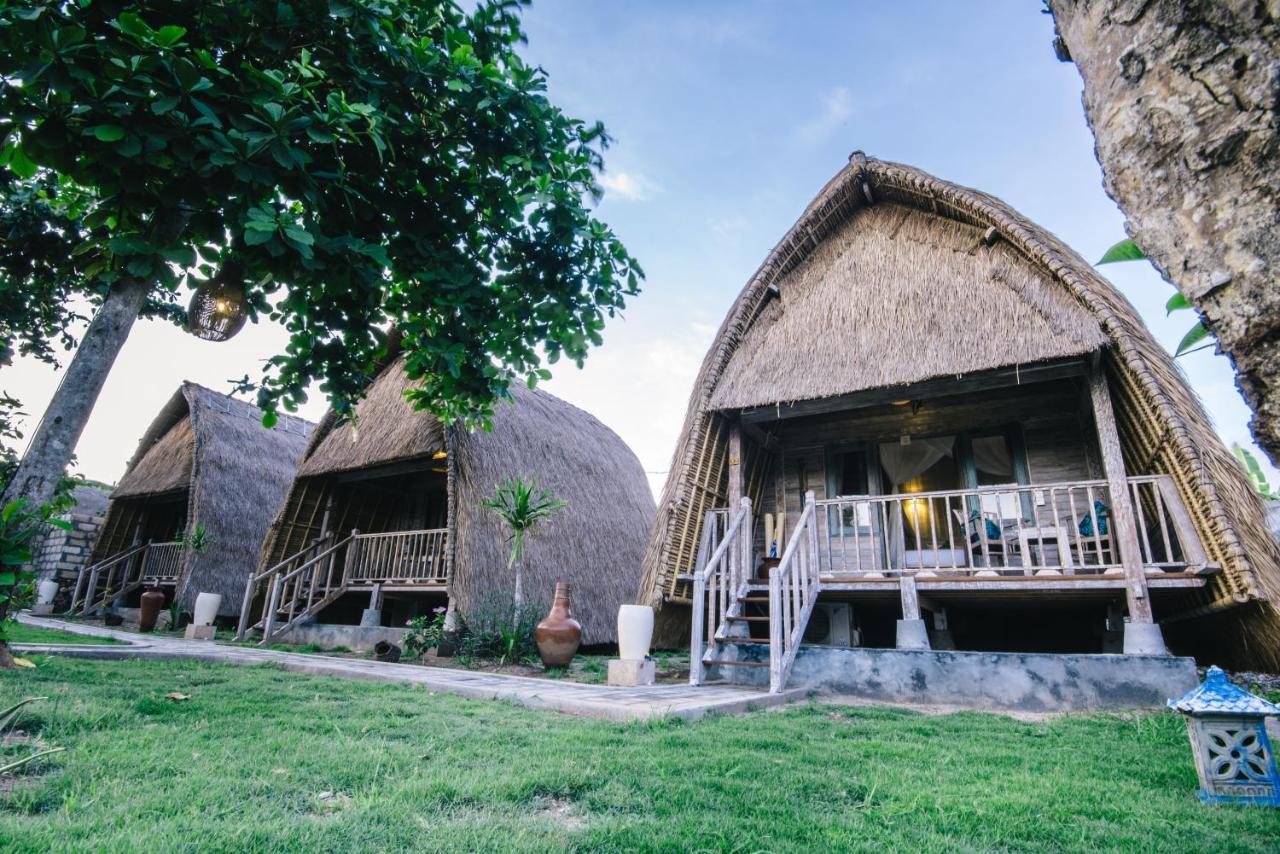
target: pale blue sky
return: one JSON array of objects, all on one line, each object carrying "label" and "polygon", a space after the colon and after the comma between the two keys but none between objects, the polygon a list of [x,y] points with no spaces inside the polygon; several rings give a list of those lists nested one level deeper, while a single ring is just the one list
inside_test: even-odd
[{"label": "pale blue sky", "polygon": [[[583,372],[559,364],[547,388],[597,415],[631,443],[657,486],[667,469],[694,375],[718,324],[738,290],[816,192],[856,150],[918,166],[942,178],[995,194],[1093,260],[1122,235],[1123,216],[1105,194],[1081,105],[1079,73],[1053,56],[1051,20],[1028,0],[974,3],[698,2],[543,0],[526,13],[528,59],[550,72],[552,98],[574,116],[603,120],[616,141],[606,156],[608,193],[599,208],[649,274],[643,293],[606,333],[604,347],[591,356]],[[146,424],[184,377],[225,391],[227,379],[249,372],[283,340],[281,330],[259,327],[222,346],[198,341],[174,328],[147,322],[136,327],[79,447],[81,472],[111,481],[119,476]],[[1179,360],[1227,441],[1248,441],[1248,411],[1234,387],[1226,360],[1207,350]],[[1162,306],[1172,291],[1145,262],[1103,268],[1135,304],[1162,343],[1171,348],[1194,319],[1185,312],[1166,320]],[[19,396],[33,413],[43,410],[57,376],[35,364],[21,363],[5,372],[0,387]],[[317,394],[303,414],[318,419],[325,405]]]}]

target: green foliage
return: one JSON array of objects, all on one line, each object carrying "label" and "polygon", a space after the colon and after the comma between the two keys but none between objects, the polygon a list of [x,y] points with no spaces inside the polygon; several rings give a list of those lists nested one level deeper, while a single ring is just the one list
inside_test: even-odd
[{"label": "green foliage", "polygon": [[496,486],[492,497],[481,501],[481,506],[494,511],[510,530],[509,540],[511,545],[508,566],[513,567],[523,560],[527,537],[531,529],[566,506],[566,502],[553,498],[552,491],[538,488],[536,479],[531,477],[515,476]]},{"label": "green foliage", "polygon": [[216,541],[201,522],[182,533],[181,541],[184,549],[189,550],[196,554],[202,553]]},{"label": "green foliage", "polygon": [[508,592],[495,592],[481,599],[470,611],[460,614],[457,641],[457,657],[465,662],[474,659],[492,660],[500,664],[521,663],[535,659],[537,653],[535,629],[545,611],[544,605],[519,602],[513,594]]},{"label": "green foliage", "polygon": [[[39,252],[0,259],[0,340],[40,354],[49,334],[65,335],[68,294],[100,295],[122,280],[154,282],[150,312],[176,318],[179,287],[222,274],[244,288],[251,317],[269,316],[289,330],[290,342],[257,379],[241,379],[273,421],[278,408],[295,409],[315,379],[340,412],[347,413],[388,345],[380,331],[392,323],[400,331],[414,402],[448,421],[484,422],[513,380],[534,384],[549,376],[539,354],[580,364],[644,274],[619,239],[589,211],[608,138],[602,126],[568,117],[546,98],[546,74],[522,62],[519,2],[488,0],[464,8],[451,0],[294,0],[237,0],[182,9],[167,3],[51,3],[30,0],[0,4],[0,163],[11,175],[0,189],[0,222],[7,205],[22,234],[40,236]],[[49,314],[48,333],[33,330],[19,310]]]},{"label": "green foliage", "polygon": [[1267,500],[1280,500],[1280,494],[1273,490],[1259,462],[1250,451],[1238,443],[1232,443],[1232,449],[1233,453],[1244,469],[1250,482],[1259,496]]},{"label": "green foliage", "polygon": [[446,618],[447,608],[437,606],[430,615],[422,615],[409,620],[403,640],[404,651],[413,657],[422,657],[428,650],[438,647],[448,634],[446,627]]},{"label": "green foliage", "polygon": [[[1134,260],[1146,260],[1147,256],[1130,238],[1125,238],[1108,249],[1099,261],[1097,265]],[[1209,337],[1209,333],[1201,321],[1197,321],[1181,339],[1175,351],[1176,358],[1194,350],[1196,346]],[[1166,301],[1166,315],[1175,311],[1193,308],[1192,304],[1179,290]]]},{"label": "green foliage", "polygon": [[1180,341],[1175,351],[1175,356],[1180,356],[1190,351],[1207,338],[1209,337],[1209,331],[1204,327],[1202,322],[1197,321],[1192,327],[1183,337]]},{"label": "green foliage", "polygon": [[32,546],[44,533],[48,524],[69,531],[70,524],[53,516],[61,509],[55,505],[32,506],[24,498],[7,503],[0,511],[0,642],[6,642],[5,622],[17,608],[23,605],[31,598],[34,588],[35,573],[27,566],[32,558]]},{"label": "green foliage", "polygon": [[1126,237],[1118,242],[1108,249],[1097,263],[1098,265],[1133,260],[1146,260],[1145,253],[1136,245],[1132,239]]}]

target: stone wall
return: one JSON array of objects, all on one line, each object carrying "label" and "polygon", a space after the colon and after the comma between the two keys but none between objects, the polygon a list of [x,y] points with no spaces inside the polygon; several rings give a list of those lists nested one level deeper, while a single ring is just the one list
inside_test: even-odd
[{"label": "stone wall", "polygon": [[71,530],[62,530],[51,526],[42,543],[36,548],[32,564],[39,578],[57,580],[64,590],[70,590],[75,583],[79,571],[89,560],[95,540],[105,518],[107,500],[105,492],[91,487],[79,487],[74,492],[77,506],[63,519],[71,524]]}]

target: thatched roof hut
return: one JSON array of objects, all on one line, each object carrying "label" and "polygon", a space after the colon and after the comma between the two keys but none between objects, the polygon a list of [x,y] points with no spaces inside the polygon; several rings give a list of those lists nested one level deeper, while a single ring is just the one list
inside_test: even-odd
[{"label": "thatched roof hut", "polygon": [[[1001,395],[1016,401],[1018,384],[1077,360],[1100,359],[1115,411],[1125,467],[1130,475],[1171,475],[1216,573],[1200,589],[1180,591],[1160,601],[1157,615],[1171,641],[1210,656],[1280,667],[1280,552],[1266,525],[1261,504],[1170,355],[1154,340],[1131,304],[1072,249],[992,196],[940,180],[918,169],[856,154],[814,199],[748,282],[728,311],[697,377],[645,557],[640,599],[666,611],[666,638],[687,630],[687,601],[705,512],[728,504],[728,425],[802,411],[819,412],[816,401],[876,402],[882,409],[861,409],[863,422],[887,423],[895,407],[966,379],[1003,371],[1011,378]],[[746,494],[773,501],[759,485],[770,455],[747,439],[742,451]],[[1062,380],[1055,394],[1078,408],[1078,379]],[[977,410],[968,416],[979,424],[987,414]]]},{"label": "thatched roof hut", "polygon": [[208,544],[198,550],[182,548],[175,595],[189,609],[199,591],[222,594],[221,615],[238,614],[246,577],[257,562],[263,537],[281,504],[314,424],[295,417],[283,415],[273,429],[264,428],[258,407],[185,381],[153,420],[112,494],[106,518],[94,547],[93,562],[100,562],[124,551],[137,541],[171,542],[202,529]]},{"label": "thatched roof hut", "polygon": [[[261,570],[280,564],[327,532],[391,538],[402,532],[441,532],[447,570],[434,577],[398,579],[415,547],[383,549],[378,572],[348,571],[401,598],[394,621],[388,613],[385,623],[403,625],[403,617],[422,611],[424,596],[447,596],[464,616],[489,595],[511,592],[506,528],[492,511],[479,506],[497,484],[513,476],[531,477],[566,503],[565,510],[536,528],[529,541],[523,585],[529,601],[549,601],[556,580],[573,584],[574,615],[583,625],[585,644],[613,641],[618,606],[632,598],[655,505],[638,458],[617,435],[589,414],[545,392],[514,386],[511,401],[498,404],[490,433],[447,427],[428,412],[413,410],[403,397],[410,384],[400,359],[393,359],[372,383],[351,420],[340,421],[335,413],[327,414],[312,437],[287,500],[273,524],[263,550]],[[373,548],[366,543],[360,560],[374,560]]]}]

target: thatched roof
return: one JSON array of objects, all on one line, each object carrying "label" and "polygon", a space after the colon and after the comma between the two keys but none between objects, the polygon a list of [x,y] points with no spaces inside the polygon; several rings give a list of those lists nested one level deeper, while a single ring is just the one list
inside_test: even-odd
[{"label": "thatched roof", "polygon": [[426,411],[412,409],[403,398],[406,387],[401,369],[393,371],[384,370],[369,388],[366,395],[355,407],[355,418],[339,423],[334,412],[327,413],[298,471],[299,477],[364,468],[433,454],[445,448],[444,430],[439,420]]},{"label": "thatched roof", "polygon": [[[111,517],[121,517],[122,506],[177,489],[188,489],[187,529],[203,525],[211,544],[200,553],[186,552],[178,593],[189,608],[198,592],[222,593],[222,614],[238,613],[247,576],[256,565],[262,540],[292,481],[297,464],[314,424],[285,414],[273,429],[264,428],[258,407],[186,381],[171,398],[148,429],[115,492],[103,530],[103,537],[128,536]],[[106,557],[95,548],[95,557]]]},{"label": "thatched roof", "polygon": [[515,385],[511,401],[497,404],[491,432],[445,428],[429,413],[412,410],[403,395],[410,383],[398,358],[382,370],[357,408],[355,428],[330,413],[322,421],[299,468],[298,477],[263,549],[263,566],[283,557],[278,539],[289,534],[283,520],[297,516],[297,503],[316,500],[313,485],[327,475],[447,453],[453,565],[450,593],[464,614],[489,594],[511,590],[506,533],[496,515],[480,506],[499,482],[516,475],[531,477],[568,504],[563,512],[534,531],[528,544],[524,588],[529,599],[550,601],[555,582],[563,579],[574,586],[574,615],[583,625],[585,643],[604,643],[615,639],[617,606],[632,600],[655,505],[640,463],[628,446],[612,431],[589,414],[549,394]]},{"label": "thatched roof", "polygon": [[[887,203],[857,210],[777,282],[778,290],[740,339],[711,396],[711,408],[727,409],[829,397],[870,389],[1090,353],[1107,343],[1096,319],[1042,271],[1004,243],[985,250],[982,229],[898,204]],[[910,358],[884,358],[893,353],[910,354]]]},{"label": "thatched roof", "polygon": [[[1168,353],[1151,336],[1133,306],[1072,249],[992,196],[942,181],[913,167],[864,157],[859,151],[818,195],[757,270],[730,309],[698,374],[646,554],[640,600],[659,605],[677,593],[677,574],[689,571],[687,541],[698,534],[707,472],[725,460],[708,458],[724,422],[720,408],[780,401],[918,379],[952,365],[989,365],[1002,357],[955,331],[943,300],[929,299],[926,307],[898,305],[900,297],[918,298],[922,286],[936,287],[943,294],[964,294],[953,278],[959,273],[975,276],[973,297],[981,294],[982,304],[969,308],[969,316],[982,315],[992,300],[1045,328],[1061,327],[1065,341],[1053,344],[1079,353],[1095,347],[1099,329],[1128,468],[1134,473],[1169,473],[1174,479],[1212,559],[1224,567],[1204,593],[1186,597],[1176,617],[1191,617],[1254,602],[1248,624],[1254,659],[1280,668],[1280,550],[1267,528],[1261,503]],[[807,375],[827,368],[806,354],[790,359],[781,353],[781,332],[796,335],[785,346],[807,348],[840,367],[830,386]],[[1006,364],[1053,357],[1019,335],[1000,335],[1009,348]],[[877,317],[888,333],[836,326],[866,319],[866,288],[883,304]],[[930,318],[936,335],[925,339],[895,323]],[[863,366],[837,353],[845,345],[889,366]],[[984,237],[967,257],[957,257],[956,234]],[[1004,285],[1031,303],[1030,308],[1011,309],[997,285]],[[800,322],[807,316],[829,341],[809,343]],[[881,334],[908,336],[916,343],[903,347]],[[982,323],[1002,329],[1005,319],[982,317]],[[902,242],[903,231],[930,239]],[[855,272],[855,262],[871,265],[872,273]],[[868,257],[868,247],[878,247],[886,254]],[[883,232],[864,239],[860,228]],[[761,391],[751,388],[758,374]]]},{"label": "thatched roof", "polygon": [[112,498],[128,498],[159,494],[189,488],[194,461],[194,437],[190,415],[184,415],[180,420],[169,425],[164,433],[147,444],[144,450],[140,446],[140,456],[130,465],[112,493]]}]

